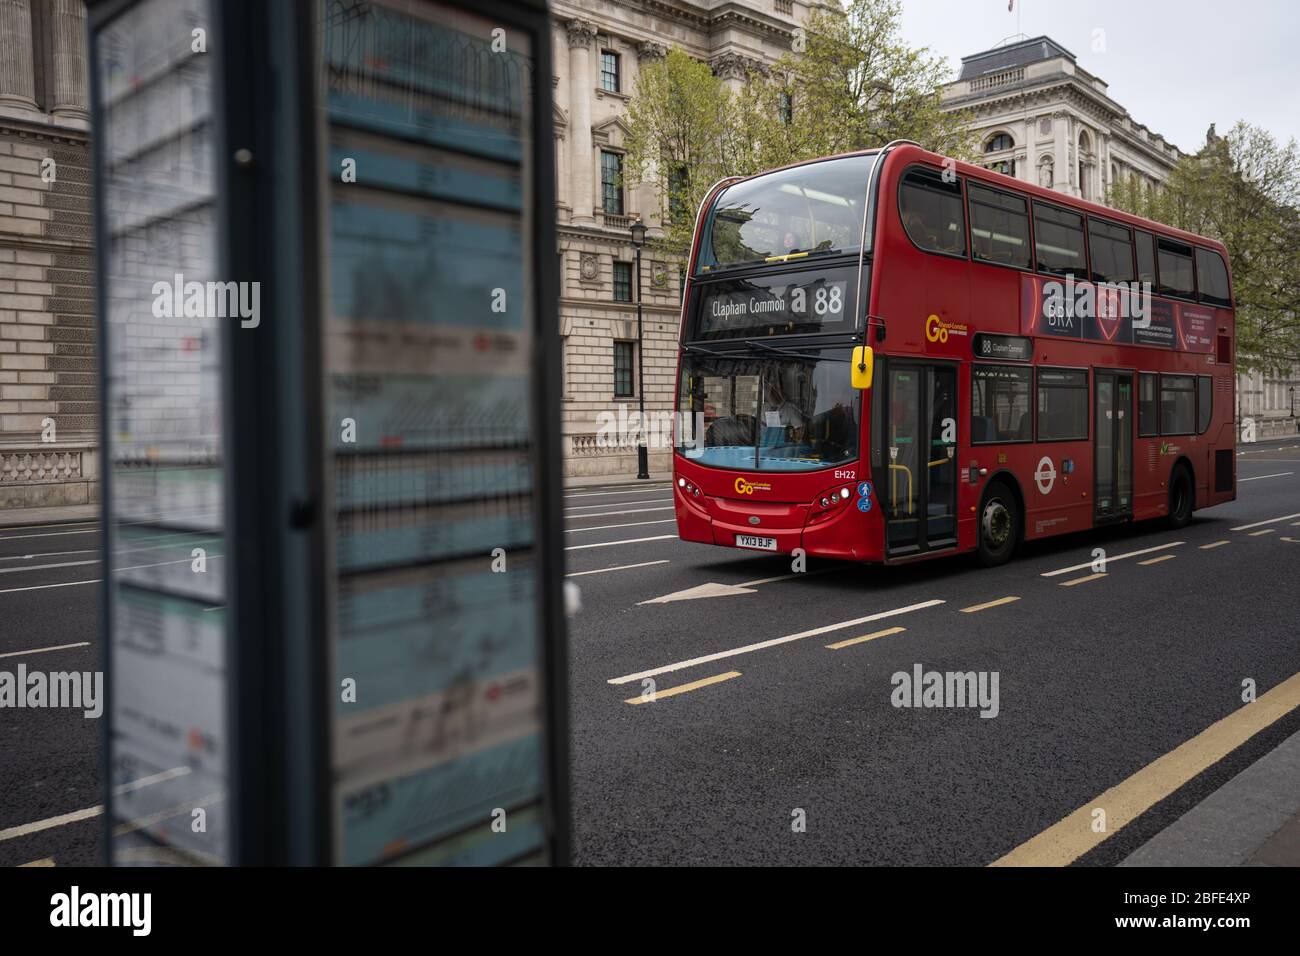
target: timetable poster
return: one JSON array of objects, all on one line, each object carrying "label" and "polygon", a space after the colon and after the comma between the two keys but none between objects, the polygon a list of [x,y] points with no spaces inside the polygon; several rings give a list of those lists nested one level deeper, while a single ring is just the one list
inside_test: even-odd
[{"label": "timetable poster", "polygon": [[438,4],[390,3],[319,6],[327,197],[326,433],[335,527],[332,654],[336,694],[332,730],[336,863],[485,864],[544,861],[542,701],[531,407],[534,304],[531,189],[532,60],[527,37],[482,19]]},{"label": "timetable poster", "polygon": [[111,554],[106,575],[111,624],[112,684],[110,751],[113,827],[112,862],[119,865],[215,864],[227,861],[227,731],[221,355],[222,319],[184,314],[160,288],[219,280],[212,118],[213,76],[209,57],[191,49],[192,30],[210,26],[205,0],[148,0],[125,10],[94,33],[99,99],[103,246],[99,251],[104,310],[107,449]]}]

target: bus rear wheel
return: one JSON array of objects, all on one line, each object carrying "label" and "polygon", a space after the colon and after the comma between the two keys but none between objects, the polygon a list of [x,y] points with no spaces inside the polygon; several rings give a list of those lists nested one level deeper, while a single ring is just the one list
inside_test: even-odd
[{"label": "bus rear wheel", "polygon": [[1193,509],[1193,486],[1191,476],[1186,467],[1179,465],[1175,469],[1170,481],[1168,523],[1173,529],[1181,529],[1190,523]]},{"label": "bus rear wheel", "polygon": [[999,566],[1011,558],[1018,542],[1020,521],[1018,504],[1010,489],[1004,484],[999,482],[991,485],[985,494],[981,508],[978,532],[978,552],[981,563],[987,567]]}]

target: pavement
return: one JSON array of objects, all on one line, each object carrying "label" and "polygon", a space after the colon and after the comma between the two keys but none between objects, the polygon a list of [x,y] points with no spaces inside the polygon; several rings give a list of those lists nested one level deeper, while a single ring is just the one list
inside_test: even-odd
[{"label": "pavement", "polygon": [[100,505],[96,503],[87,505],[40,507],[0,510],[0,528],[19,527],[26,525],[40,525],[65,522],[98,521],[100,514]]},{"label": "pavement", "polygon": [[[677,539],[668,476],[566,486],[566,574],[583,592],[582,610],[570,621],[570,742],[575,863],[582,864],[875,864],[1300,865],[1300,612],[1293,569],[1300,558],[1300,443],[1249,445],[1239,457],[1239,500],[1199,513],[1178,533],[1152,522],[1036,543],[1004,568],[982,569],[967,555],[897,568],[818,562],[796,574],[787,558],[686,543]],[[101,723],[72,712],[2,709],[5,784],[0,789],[0,865],[101,863]],[[26,520],[0,530],[0,671],[24,664],[53,670],[98,669],[98,518]],[[916,668],[999,676],[996,716],[981,717],[979,707],[895,707],[896,676]],[[1096,547],[1108,552],[1107,573],[1095,578],[1088,567]]]}]

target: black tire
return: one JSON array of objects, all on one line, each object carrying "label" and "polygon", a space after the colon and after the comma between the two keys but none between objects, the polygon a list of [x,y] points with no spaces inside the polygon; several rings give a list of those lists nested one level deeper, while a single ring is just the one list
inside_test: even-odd
[{"label": "black tire", "polygon": [[1005,563],[1011,558],[1019,542],[1021,517],[1018,503],[1010,488],[1002,482],[993,482],[985,492],[978,516],[978,554],[980,562],[986,567],[994,567]]},{"label": "black tire", "polygon": [[1169,488],[1169,500],[1168,523],[1171,528],[1180,529],[1188,525],[1191,521],[1194,504],[1194,488],[1190,471],[1182,464],[1176,466],[1171,476]]}]

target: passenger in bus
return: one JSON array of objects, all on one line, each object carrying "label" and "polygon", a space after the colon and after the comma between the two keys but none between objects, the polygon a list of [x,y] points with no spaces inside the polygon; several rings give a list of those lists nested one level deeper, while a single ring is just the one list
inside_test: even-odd
[{"label": "passenger in bus", "polygon": [[917,211],[909,208],[903,211],[903,220],[907,233],[917,245],[927,249],[933,249],[938,248],[939,238],[935,230],[931,229]]},{"label": "passenger in bus", "polygon": [[802,441],[807,421],[806,417],[798,404],[786,397],[778,381],[774,378],[769,378],[766,382],[762,419],[765,434],[763,444],[768,445],[776,443],[769,438],[777,437],[777,433],[768,430],[779,429],[779,438],[784,441]]}]

